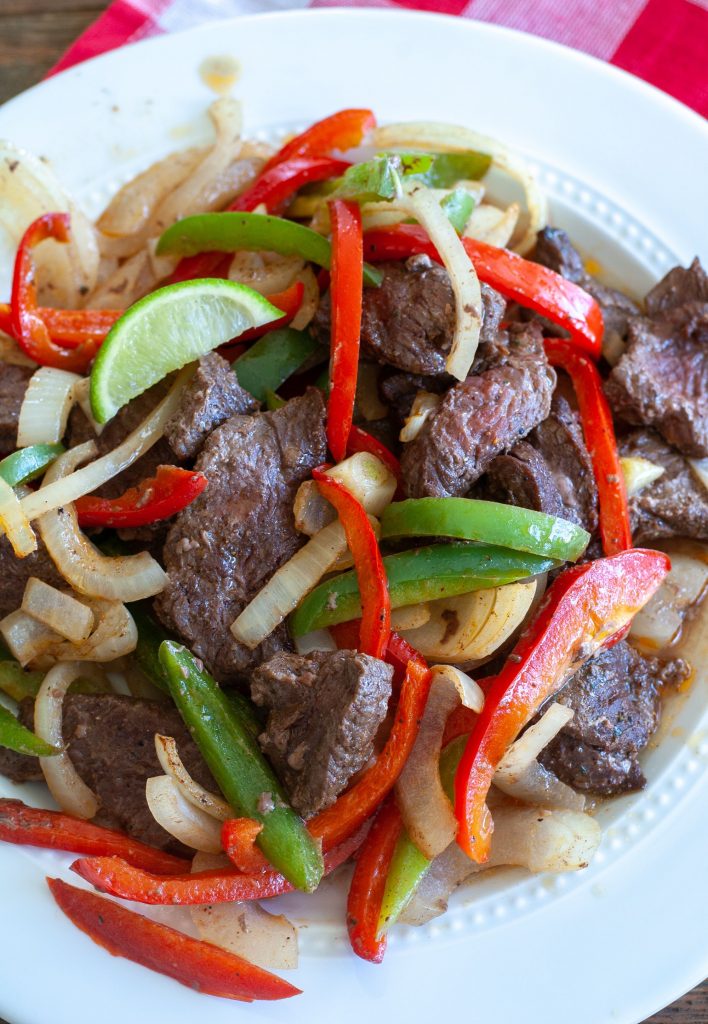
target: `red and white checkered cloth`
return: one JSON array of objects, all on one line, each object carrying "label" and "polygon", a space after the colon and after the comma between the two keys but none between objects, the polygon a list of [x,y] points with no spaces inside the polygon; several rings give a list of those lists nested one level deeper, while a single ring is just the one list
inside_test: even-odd
[{"label": "red and white checkered cloth", "polygon": [[108,9],[71,47],[53,71],[61,70],[88,58],[133,41],[240,14],[299,7],[358,6],[413,9],[438,12],[512,27],[574,47],[626,70],[655,85],[704,115],[708,115],[708,0],[114,0]]}]

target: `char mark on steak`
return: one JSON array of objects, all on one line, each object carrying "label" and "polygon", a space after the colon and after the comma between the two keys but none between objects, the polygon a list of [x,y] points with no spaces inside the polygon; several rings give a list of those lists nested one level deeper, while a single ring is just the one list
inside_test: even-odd
[{"label": "char mark on steak", "polygon": [[392,681],[393,668],[380,660],[352,651],[340,650],[335,652],[315,651],[306,656],[280,653],[255,670],[251,679],[251,694],[255,703],[269,710],[267,725],[260,741],[285,787],[292,805],[304,817],[310,817],[332,804],[354,774],[364,768],[372,755],[374,738],[386,714]]},{"label": "char mark on steak", "polygon": [[304,396],[293,399],[277,411],[232,417],[210,434],[194,467],[206,476],[209,483],[200,496],[174,519],[164,549],[164,563],[169,577],[166,588],[156,601],[156,610],[165,627],[177,633],[220,682],[235,682],[277,651],[290,648],[286,627],[281,625],[254,652],[236,641],[229,629],[234,620],[282,564],[291,558],[306,538],[294,528],[293,503],[298,487],[326,457],[325,410],[321,391],[310,388]]},{"label": "char mark on steak", "polygon": [[401,462],[404,482],[409,497],[438,496],[464,496],[498,455],[510,449],[549,415],[556,378],[544,355],[541,329],[537,323],[511,326],[509,335],[507,356],[504,362],[457,384],[448,391],[439,407],[427,420],[416,439],[405,446]]},{"label": "char mark on steak", "polygon": [[[180,756],[192,777],[209,790],[218,792],[218,788],[176,708],[167,704],[110,694],[87,695],[69,693],[64,700],[63,734],[69,756],[81,778],[97,796],[100,807],[95,819],[98,824],[118,829],[141,841],[176,854],[192,854],[157,823],[146,802],[145,790],[147,779],[164,774],[155,751],[155,733],[174,737]],[[0,773],[17,782],[43,779],[38,759],[0,748]],[[29,698],[21,703],[20,718],[27,727],[33,728],[34,702]]]},{"label": "char mark on steak", "polygon": [[708,493],[702,483],[697,480],[685,458],[665,442],[652,430],[636,430],[619,441],[620,456],[630,458],[643,458],[663,468],[664,473],[629,499],[633,541],[639,547],[670,537],[684,537],[708,542]]},{"label": "char mark on steak", "polygon": [[660,694],[663,686],[677,684],[689,675],[689,667],[679,659],[663,662],[658,659],[642,657],[624,640],[609,649],[601,651],[578,671],[558,696],[559,702],[573,709],[574,716],[538,757],[542,764],[575,789],[603,796],[608,796],[643,788],[646,781],[637,757],[657,728],[660,715]]},{"label": "char mark on steak", "polygon": [[606,392],[614,414],[628,423],[655,428],[672,445],[685,455],[701,458],[708,455],[708,280],[697,258],[688,269],[674,268],[647,296],[648,316],[635,318],[630,321],[626,351],[612,371],[606,385]]},{"label": "char mark on steak", "polygon": [[211,352],[200,359],[196,372],[182,394],[179,407],[165,426],[165,436],[175,455],[182,461],[192,460],[196,457],[210,432],[234,415],[252,413],[259,409],[259,402],[241,387],[235,374],[227,361],[216,352]]},{"label": "char mark on steak", "polygon": [[29,381],[36,368],[0,362],[0,456],[14,451],[17,446],[17,431],[21,407]]}]

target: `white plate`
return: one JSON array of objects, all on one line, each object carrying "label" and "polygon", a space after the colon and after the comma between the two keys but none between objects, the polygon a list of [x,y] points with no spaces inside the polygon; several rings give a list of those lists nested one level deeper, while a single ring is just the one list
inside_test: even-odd
[{"label": "white plate", "polygon": [[[50,158],[62,179],[94,214],[118,185],[162,153],[205,137],[210,93],[197,72],[204,58],[227,53],[240,61],[242,73],[235,92],[245,101],[246,133],[271,135],[345,106],[372,106],[382,121],[429,118],[471,125],[503,140],[532,159],[551,197],[553,215],[608,271],[639,294],[678,260],[685,263],[708,242],[705,191],[708,132],[699,117],[652,88],[604,64],[540,39],[473,22],[404,12],[323,10],[248,17],[138,44],[89,62],[31,90],[0,109],[0,135]],[[616,800],[601,812],[605,833],[600,853],[588,871],[569,876],[494,875],[463,895],[446,916],[423,929],[398,929],[383,967],[371,967],[348,954],[343,928],[343,886],[328,883],[325,898],[287,902],[297,918],[316,909],[316,920],[302,930],[301,969],[288,976],[306,992],[294,1001],[245,1007],[198,995],[124,960],[111,959],[65,921],[45,889],[44,874],[67,873],[67,856],[0,846],[0,1012],[14,1024],[121,1024],[158,1019],[183,1024],[201,1020],[313,1021],[409,1020],[411,1024],[459,1014],[487,1024],[634,1024],[677,997],[708,975],[708,887],[705,800],[708,795],[708,684],[697,681],[645,765],[650,784],[645,793]],[[2,780],[0,795],[21,795],[18,788]]]}]

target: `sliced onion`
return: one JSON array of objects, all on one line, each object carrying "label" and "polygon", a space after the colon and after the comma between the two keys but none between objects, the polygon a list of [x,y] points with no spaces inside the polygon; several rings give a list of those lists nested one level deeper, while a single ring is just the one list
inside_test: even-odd
[{"label": "sliced onion", "polygon": [[41,367],[31,376],[20,410],[18,426],[17,447],[24,447],[35,444],[56,443],[62,440],[66,429],[69,413],[76,399],[76,386],[82,379],[79,375],[50,367]]},{"label": "sliced onion", "polygon": [[173,782],[185,800],[217,821],[224,821],[237,815],[222,797],[210,792],[194,780],[182,762],[174,738],[155,734],[155,744],[157,755],[164,772]]},{"label": "sliced onion", "polygon": [[[106,557],[81,532],[73,502],[62,507],[44,514],[38,520],[39,529],[46,548],[60,573],[75,590],[82,594],[111,601],[129,602],[145,599],[162,591],[166,582],[166,573],[146,550],[134,555]],[[54,488],[79,476],[82,471],[73,472],[76,466],[96,450],[94,443],[88,442],[64,453],[51,465],[44,478],[43,486],[36,494],[41,495],[43,488]]]},{"label": "sliced onion", "polygon": [[171,777],[165,776],[158,776],[146,780],[146,800],[151,813],[160,826],[172,836],[190,848],[209,853],[218,853],[221,849],[221,826],[215,819],[186,800]]},{"label": "sliced onion", "polygon": [[[68,662],[51,668],[43,681],[35,701],[34,724],[36,734],[55,747],[64,747],[62,723],[64,697],[71,684],[80,676],[86,674],[86,667],[78,662]],[[88,819],[94,817],[98,810],[99,804],[95,795],[79,776],[68,754],[66,751],[58,755],[39,759],[49,790],[61,809],[80,818]]]},{"label": "sliced onion", "polygon": [[75,397],[76,401],[94,432],[99,437],[105,428],[105,424],[100,424],[94,419],[90,401],[90,376],[84,378],[80,378],[75,388]]},{"label": "sliced onion", "polygon": [[337,646],[328,629],[319,629],[295,638],[294,643],[297,653],[304,656],[314,651],[321,651],[332,652],[337,650]]},{"label": "sliced onion", "polygon": [[296,280],[301,282],[304,288],[302,301],[299,309],[290,324],[291,328],[298,330],[304,330],[310,323],[316,314],[320,300],[320,291],[317,279],[311,267],[307,266],[297,275]]},{"label": "sliced onion", "polygon": [[0,362],[5,363],[30,367],[36,367],[37,364],[24,353],[19,347],[14,339],[0,331]]},{"label": "sliced onion", "polygon": [[420,390],[415,397],[409,414],[399,434],[399,440],[405,443],[415,440],[429,416],[437,410],[442,401],[442,396]]},{"label": "sliced onion", "polygon": [[708,490],[708,458],[697,459],[693,458],[689,458],[688,461],[693,472],[698,481]]},{"label": "sliced onion", "polygon": [[[379,459],[369,453],[363,452],[354,454],[326,472],[341,483],[363,506],[369,515],[379,517],[393,498],[397,484],[394,476]],[[315,481],[305,481],[298,490],[294,505],[295,526],[298,530],[311,536],[333,521],[335,516],[333,508],[320,494]]]},{"label": "sliced onion", "polygon": [[478,685],[463,673],[450,666],[437,666],[431,670],[433,676],[429,697],[414,746],[396,785],[396,798],[409,836],[421,852],[430,859],[438,855],[454,840],[457,833],[457,823],[452,806],[442,787],[439,771],[439,762],[443,733],[449,715],[460,703],[478,712],[482,710],[484,697]]},{"label": "sliced onion", "polygon": [[632,497],[664,474],[666,468],[641,457],[621,457],[620,463],[628,497]]},{"label": "sliced onion", "polygon": [[373,421],[384,419],[388,414],[388,408],[380,399],[378,391],[378,381],[380,373],[380,366],[369,362],[360,362],[359,367],[356,386],[356,407],[361,416],[367,421]]},{"label": "sliced onion", "polygon": [[504,211],[490,204],[484,203],[475,207],[465,228],[463,236],[483,241],[490,245],[503,248],[508,245],[513,235],[519,218],[520,208],[517,203],[512,203]]},{"label": "sliced onion", "polygon": [[96,617],[96,625],[94,630],[86,640],[78,644],[65,643],[50,651],[57,660],[77,660],[101,663],[114,661],[133,652],[137,646],[138,634],[134,620],[125,605],[118,601],[109,601],[88,597],[86,599]]},{"label": "sliced onion", "polygon": [[39,579],[32,577],[28,580],[23,596],[22,610],[33,618],[69,641],[77,644],[87,639],[91,633],[94,625],[94,613],[89,607],[69,594],[64,593]]},{"label": "sliced onion", "polygon": [[92,309],[109,308],[125,310],[156,287],[158,279],[154,269],[151,264],[149,253],[146,247],[142,247],[103,278],[100,283],[91,293],[86,303],[87,308]]},{"label": "sliced onion", "polygon": [[61,637],[55,632],[26,613],[21,608],[4,617],[0,622],[0,634],[14,657],[23,668],[44,654],[55,644],[61,642]]},{"label": "sliced onion", "polygon": [[554,701],[535,725],[528,728],[506,753],[499,764],[494,776],[494,785],[508,795],[525,803],[535,804],[550,809],[581,811],[585,808],[585,797],[564,783],[537,761],[539,754],[573,716],[574,711]]},{"label": "sliced onion", "polygon": [[[67,464],[60,461],[70,456],[74,466],[90,457],[88,447],[82,445],[66,453],[49,468],[55,472],[55,479],[49,484],[49,473],[45,476],[43,486],[22,500],[22,506],[25,514],[30,521],[45,513],[66,505],[82,495],[91,493],[130,466],[157,442],[164,433],[165,424],[179,407],[182,390],[193,374],[195,368],[188,366],[179,373],[167,395],[138,427],[116,448],[88,465],[67,475],[56,468]],[[81,458],[76,457],[75,453],[81,451]]]},{"label": "sliced onion", "polygon": [[629,633],[637,645],[649,653],[653,653],[667,646],[677,639],[687,616],[702,598],[708,586],[708,566],[703,555],[697,549],[696,554],[681,550],[671,550],[671,570],[649,602],[636,614]]},{"label": "sliced onion", "polygon": [[37,540],[29,520],[26,515],[21,501],[12,488],[4,479],[0,478],[0,533],[6,534],[15,554],[18,558],[24,558],[37,550]]},{"label": "sliced onion", "polygon": [[304,270],[304,261],[296,255],[283,255],[276,253],[243,251],[234,255],[229,270],[229,278],[254,289],[262,294],[271,294],[285,290],[297,280]]},{"label": "sliced onion", "polygon": [[494,829],[489,860],[481,865],[471,861],[454,842],[431,865],[399,920],[407,924],[421,925],[445,912],[451,893],[469,877],[488,868],[506,866],[522,867],[534,872],[555,872],[579,870],[587,866],[592,859],[600,843],[601,831],[597,821],[586,813],[514,806],[496,807],[494,814]]},{"label": "sliced onion", "polygon": [[429,621],[431,616],[430,604],[426,602],[415,605],[406,606],[391,610],[391,628],[398,632],[408,630],[419,628]]},{"label": "sliced onion", "polygon": [[525,233],[514,249],[523,255],[530,251],[535,243],[537,234],[548,222],[548,205],[546,197],[527,163],[519,156],[510,152],[503,144],[492,138],[467,128],[432,122],[412,122],[385,126],[377,129],[374,134],[374,145],[383,149],[419,147],[428,150],[456,152],[474,150],[488,154],[495,166],[520,183],[525,190],[529,219]]},{"label": "sliced onion", "polygon": [[465,380],[472,365],[478,344],[481,326],[482,299],[479,280],[472,261],[468,258],[461,241],[443,209],[425,186],[409,185],[404,195],[408,211],[426,231],[449,275],[455,299],[455,327],[450,352],[446,360],[446,371],[460,381]]}]

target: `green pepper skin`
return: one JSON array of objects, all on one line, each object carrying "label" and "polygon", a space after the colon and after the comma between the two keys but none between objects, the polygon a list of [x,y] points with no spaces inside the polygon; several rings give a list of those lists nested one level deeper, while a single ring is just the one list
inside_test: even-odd
[{"label": "green pepper skin", "polygon": [[440,204],[457,233],[462,234],[475,207],[475,199],[465,188],[456,188],[441,200]]},{"label": "green pepper skin", "polygon": [[23,485],[41,476],[56,458],[64,452],[64,445],[58,444],[39,444],[20,449],[0,461],[0,477],[12,487]]},{"label": "green pepper skin", "polygon": [[5,707],[0,704],[0,747],[4,747],[21,754],[40,757],[49,757],[57,755],[60,751],[43,740],[21,724],[13,714]]},{"label": "green pepper skin", "polygon": [[[383,562],[387,574],[392,608],[399,607],[508,584],[548,571],[557,564],[554,560],[490,545],[440,544],[385,556]],[[361,616],[361,604],[356,572],[351,570],[318,585],[302,602],[289,619],[290,632],[295,637]]]},{"label": "green pepper skin", "polygon": [[268,391],[274,392],[293,374],[320,348],[319,343],[307,333],[289,328],[284,328],[270,332],[256,342],[232,364],[240,385],[260,402],[266,401]]},{"label": "green pepper skin", "polygon": [[381,518],[381,538],[441,536],[470,541],[477,541],[565,561],[577,561],[587,546],[590,536],[584,529],[564,519],[520,507],[482,500],[452,497],[407,499],[388,505]]},{"label": "green pepper skin", "polygon": [[44,677],[44,673],[35,671],[24,670],[9,654],[0,661],[0,690],[18,703],[28,697],[36,697]]},{"label": "green pepper skin", "polygon": [[[330,269],[331,245],[327,239],[304,225],[279,217],[263,214],[229,211],[194,215],[177,222],[164,232],[157,245],[157,255],[169,254],[187,256],[209,251],[232,252],[243,251],[274,251],[284,255],[297,255],[326,269]],[[383,277],[377,269],[364,264],[364,283],[371,286],[379,286]]]},{"label": "green pepper skin", "polygon": [[268,411],[275,411],[285,405],[286,401],[279,396],[273,389],[266,389],[265,396],[265,403]]},{"label": "green pepper skin", "polygon": [[[222,792],[238,814],[257,820],[264,825],[257,842],[270,863],[296,887],[306,892],[314,891],[322,878],[323,864],[321,851],[308,832],[302,820],[287,803],[282,789],[251,733],[243,727],[238,716],[218,685],[186,648],[172,641],[166,641],[160,646],[159,657],[166,674],[171,695]],[[264,796],[269,796],[274,805],[273,810],[263,810]]]}]

